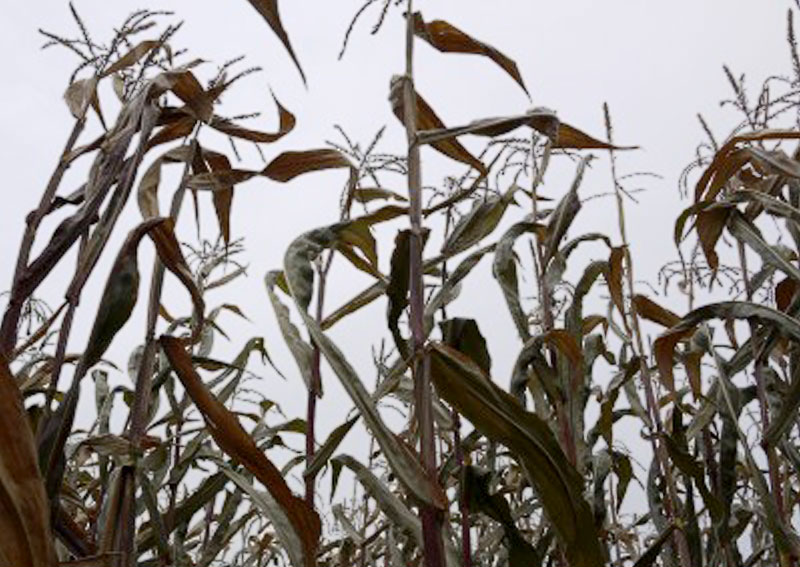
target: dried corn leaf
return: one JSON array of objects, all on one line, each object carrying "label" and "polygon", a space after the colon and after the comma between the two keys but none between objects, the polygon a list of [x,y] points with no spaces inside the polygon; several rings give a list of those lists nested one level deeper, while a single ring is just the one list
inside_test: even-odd
[{"label": "dried corn leaf", "polygon": [[0,567],[52,567],[56,559],[50,527],[50,509],[39,468],[35,443],[28,416],[25,410],[16,381],[9,368],[7,360],[0,353],[0,398],[2,405],[0,412],[0,531]]},{"label": "dried corn leaf", "polygon": [[[194,368],[182,341],[172,337],[164,336],[159,340],[170,363],[202,415],[213,438],[224,452],[247,468],[267,489],[272,497],[286,516],[293,532],[291,537],[300,541],[302,553],[294,553],[292,559],[296,567],[311,567],[316,564],[316,553],[321,531],[320,519],[314,509],[292,493],[280,472],[267,458],[239,423],[237,419],[206,387]],[[296,548],[293,541],[283,541],[287,548]]]},{"label": "dried corn leaf", "polygon": [[528,91],[520,74],[517,64],[511,59],[495,48],[477,40],[445,21],[436,20],[426,23],[420,12],[414,12],[413,17],[414,33],[433,47],[441,52],[472,54],[478,54],[489,58],[499,66],[529,95]]}]

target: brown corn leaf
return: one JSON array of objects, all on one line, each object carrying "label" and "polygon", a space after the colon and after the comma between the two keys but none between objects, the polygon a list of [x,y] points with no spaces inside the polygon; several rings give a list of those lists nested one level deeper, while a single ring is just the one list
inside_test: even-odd
[{"label": "brown corn leaf", "polygon": [[52,567],[56,560],[49,520],[50,510],[38,464],[36,447],[28,416],[23,405],[17,383],[9,368],[7,360],[0,353],[0,398],[2,405],[0,412],[0,531],[0,567]]},{"label": "brown corn leaf", "polygon": [[[230,243],[230,216],[234,193],[234,185],[223,186],[212,192],[212,198],[221,234],[226,244]],[[213,152],[203,151],[203,156],[209,167],[211,172],[222,171],[227,171],[232,169],[230,162],[226,155]]]},{"label": "brown corn leaf", "polygon": [[420,144],[439,144],[456,137],[467,134],[488,137],[495,137],[505,135],[522,126],[526,126],[546,136],[550,139],[553,148],[560,149],[605,149],[624,150],[637,149],[637,146],[615,146],[596,139],[577,129],[560,121],[552,110],[541,107],[536,107],[523,114],[507,117],[497,117],[475,120],[463,126],[449,128],[439,127],[432,129],[420,129],[418,138]]},{"label": "brown corn leaf", "polygon": [[245,128],[218,116],[214,116],[209,123],[211,127],[229,136],[243,139],[257,143],[271,143],[281,139],[287,134],[292,131],[296,123],[296,119],[294,115],[282,106],[273,93],[273,99],[278,107],[279,115],[279,126],[278,131],[274,133],[262,132]]},{"label": "brown corn leaf", "polygon": [[251,5],[255,8],[268,24],[283,44],[296,66],[305,85],[307,83],[305,75],[291,45],[290,41],[281,21],[278,9],[278,4],[277,0],[248,0]]},{"label": "brown corn leaf", "polygon": [[332,149],[319,149],[315,150],[284,152],[271,161],[261,173],[270,179],[281,182],[286,182],[306,173],[330,169],[343,168],[353,169],[353,164],[339,151]]},{"label": "brown corn leaf", "polygon": [[788,277],[785,278],[776,285],[774,290],[776,303],[778,310],[785,312],[791,303],[800,286],[794,279]]},{"label": "brown corn leaf", "polygon": [[712,270],[716,271],[719,265],[719,258],[715,250],[717,242],[721,236],[731,212],[731,207],[726,205],[723,206],[713,205],[699,212],[696,217],[695,225],[698,237],[709,266]]},{"label": "brown corn leaf", "polygon": [[[441,153],[457,161],[471,166],[484,175],[487,172],[485,166],[476,158],[452,135],[444,139],[431,142],[432,146]],[[423,98],[416,92],[416,127],[418,131],[435,130],[446,130],[445,125]],[[403,77],[393,77],[390,86],[390,101],[394,115],[399,119],[401,123],[405,124],[403,93]]]},{"label": "brown corn leaf", "polygon": [[741,301],[726,301],[706,305],[692,311],[682,318],[680,322],[665,332],[657,338],[654,344],[655,357],[663,380],[674,387],[674,381],[672,365],[674,349],[679,341],[691,335],[699,324],[714,318],[725,320],[730,319],[752,319],[762,325],[772,328],[791,339],[796,341],[800,339],[800,323],[794,318],[764,305]]},{"label": "brown corn leaf", "polygon": [[673,312],[659,305],[645,296],[640,294],[635,294],[632,299],[632,303],[635,310],[638,315],[643,318],[661,325],[667,328],[677,325],[681,318]]},{"label": "brown corn leaf", "polygon": [[139,43],[105,70],[100,77],[106,77],[131,66],[135,64],[143,57],[153,50],[160,46],[163,42],[156,40],[146,40]]},{"label": "brown corn leaf", "polygon": [[376,200],[386,200],[407,201],[407,198],[399,194],[383,188],[360,188],[355,190],[353,197],[356,202],[363,203],[367,203]]},{"label": "brown corn leaf", "polygon": [[204,303],[203,296],[196,284],[191,271],[181,251],[180,246],[174,233],[174,223],[171,218],[167,218],[147,233],[155,245],[160,260],[169,271],[173,273],[189,292],[192,299],[197,320],[195,325],[194,338],[203,329]]},{"label": "brown corn leaf", "polygon": [[313,508],[292,493],[279,470],[264,454],[242,427],[237,419],[207,388],[193,367],[190,356],[186,351],[183,341],[173,337],[163,336],[159,340],[173,368],[205,420],[210,433],[221,449],[232,458],[239,462],[261,482],[286,515],[294,531],[294,535],[302,542],[302,562],[294,567],[311,567],[316,565],[316,555],[321,529],[321,525],[319,517]]},{"label": "brown corn leaf", "polygon": [[437,20],[425,23],[420,12],[415,12],[413,16],[414,33],[440,52],[475,54],[486,56],[499,66],[529,95],[528,91],[520,74],[517,64],[511,59],[493,47],[477,40],[445,21]]},{"label": "brown corn leaf", "polygon": [[[720,148],[707,168],[698,181],[695,188],[695,202],[711,199],[724,185],[731,176],[746,162],[744,154],[737,152],[737,146],[742,143],[770,140],[777,140],[800,139],[800,131],[766,129],[742,134],[733,137]],[[705,195],[708,189],[710,196]]]},{"label": "brown corn leaf", "polygon": [[606,279],[612,301],[620,314],[627,329],[626,311],[625,313],[623,286],[622,282],[624,273],[623,262],[625,255],[625,251],[623,247],[613,247],[608,260],[609,267]]},{"label": "brown corn leaf", "polygon": [[148,150],[156,146],[189,136],[193,130],[197,120],[192,114],[185,114],[176,116],[169,122],[164,125],[148,142]]}]

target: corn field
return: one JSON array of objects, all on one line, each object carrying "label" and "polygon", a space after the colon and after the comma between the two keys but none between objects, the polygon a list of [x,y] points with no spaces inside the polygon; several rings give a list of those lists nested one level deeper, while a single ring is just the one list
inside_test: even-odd
[{"label": "corn field", "polygon": [[[181,27],[168,12],[140,10],[127,17],[102,44],[73,7],[74,31],[42,32],[49,47],[68,50],[77,58],[63,97],[74,121],[37,206],[25,219],[0,325],[0,567],[263,567],[601,567],[788,567],[800,564],[800,59],[792,23],[800,5],[788,10],[787,50],[794,67],[755,86],[724,67],[738,123],[718,134],[699,116],[704,140],[681,149],[696,156],[680,177],[685,206],[671,233],[652,237],[668,259],[653,287],[639,279],[625,218],[647,213],[635,207],[635,140],[615,140],[610,106],[603,104],[604,133],[560,120],[555,110],[539,106],[511,115],[447,126],[415,85],[415,61],[465,54],[533,98],[513,56],[444,20],[428,20],[415,0],[367,0],[343,35],[342,55],[370,17],[374,33],[393,18],[405,25],[404,61],[387,90],[396,129],[405,133],[405,147],[385,148],[382,129],[366,143],[345,140],[278,154],[271,146],[291,134],[299,118],[275,97],[277,129],[265,132],[245,125],[249,115],[232,115],[220,99],[259,70],[238,59],[221,63],[215,73],[175,43]],[[271,312],[284,344],[268,346],[258,337],[237,346],[234,359],[220,357],[214,338],[227,337],[222,320],[248,318],[226,286],[248,274],[230,216],[238,184],[290,185],[295,178],[333,170],[340,176],[341,198],[327,225],[294,236],[280,265],[250,281],[253,295]],[[457,297],[480,264],[491,266],[492,287],[508,308],[495,323],[514,326],[517,341],[511,376],[498,375],[482,329]],[[251,356],[269,365],[276,350],[289,352],[294,366],[273,369],[307,403],[305,415],[284,415],[251,376]],[[338,346],[330,331],[366,306],[383,305],[385,337],[366,337]],[[247,0],[267,33],[274,34],[304,84],[308,79],[274,0]],[[589,169],[605,171],[606,234],[581,228],[590,199],[582,182]],[[127,362],[129,386],[110,386],[108,350],[123,329],[139,342]],[[341,425],[321,435],[316,419],[326,406],[325,383],[339,383],[352,409]],[[212,243],[175,227],[211,202],[219,237]],[[352,272],[371,282],[338,305],[328,290]],[[452,173],[443,183],[431,186],[422,152],[442,155]],[[115,257],[99,299],[84,292],[102,257]],[[58,299],[36,293],[57,266],[71,270]],[[172,313],[163,298],[169,280],[177,282],[192,308]],[[78,189],[63,186],[66,171],[77,162],[92,164]],[[265,162],[262,169],[240,168],[239,149],[254,147]],[[366,459],[341,450],[346,437],[362,436]],[[95,314],[85,339],[73,324],[78,309]],[[147,313],[144,333],[127,325],[137,303]],[[361,368],[348,350],[372,350],[374,368]],[[157,253],[152,266],[139,266],[138,251],[149,246]],[[121,214],[130,201],[139,209],[138,225]],[[85,135],[89,122],[103,126],[98,138]],[[119,249],[109,249],[112,235],[127,235]],[[96,408],[90,420],[81,410],[89,399]],[[628,449],[633,436],[646,451]],[[71,337],[84,346],[70,353]]]}]

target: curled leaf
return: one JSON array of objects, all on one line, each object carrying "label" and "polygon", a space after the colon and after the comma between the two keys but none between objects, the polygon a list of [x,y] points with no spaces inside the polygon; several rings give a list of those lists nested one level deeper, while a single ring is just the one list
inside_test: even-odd
[{"label": "curled leaf", "polygon": [[437,20],[426,23],[420,12],[414,12],[413,17],[414,33],[433,47],[442,52],[472,54],[478,54],[489,58],[499,66],[529,95],[528,91],[520,74],[517,64],[511,59],[495,48],[477,40],[445,21]]}]

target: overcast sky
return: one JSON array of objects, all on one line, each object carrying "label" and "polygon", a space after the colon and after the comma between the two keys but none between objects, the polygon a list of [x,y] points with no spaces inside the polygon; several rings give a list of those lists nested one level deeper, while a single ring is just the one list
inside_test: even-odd
[{"label": "overcast sky", "polygon": [[[665,2],[627,0],[540,2],[501,0],[415,1],[427,19],[442,18],[515,58],[532,95],[533,105],[551,107],[566,121],[602,138],[602,103],[607,100],[614,116],[616,141],[643,147],[620,157],[620,170],[657,172],[663,178],[648,180],[635,208],[629,204],[628,217],[638,278],[655,283],[658,267],[675,256],[670,234],[676,214],[688,204],[679,199],[676,180],[703,136],[695,114],[702,112],[721,139],[739,119],[717,103],[731,94],[721,66],[726,63],[757,85],[768,75],[791,72],[786,40],[786,11],[793,2],[778,0],[676,0]],[[274,130],[276,117],[269,89],[297,116],[298,128],[277,144],[264,148],[268,158],[284,150],[322,147],[326,140],[340,140],[333,126],[340,123],[354,139],[366,143],[383,124],[388,126],[382,150],[402,153],[404,132],[390,113],[387,100],[389,77],[403,71],[403,30],[399,10],[393,10],[378,36],[369,35],[377,13],[369,10],[354,31],[345,59],[337,59],[345,29],[361,1],[300,0],[280,2],[284,23],[309,80],[306,90],[283,48],[245,0],[209,1],[79,0],[75,3],[98,40],[107,41],[110,29],[137,7],[171,9],[186,23],[172,45],[211,62],[198,73],[213,76],[214,64],[241,55],[265,72],[238,85],[226,96],[223,113],[265,112],[252,126]],[[43,42],[37,27],[71,36],[76,32],[65,1],[41,0],[31,3],[5,1],[0,46],[5,80],[0,96],[0,156],[4,194],[0,224],[0,289],[8,289],[26,212],[34,209],[73,122],[61,97],[75,60],[62,48],[39,50]],[[232,219],[234,237],[244,237],[250,278],[208,299],[209,306],[235,300],[252,320],[243,324],[229,318],[220,320],[233,339],[223,352],[234,352],[250,336],[266,336],[268,349],[288,378],[287,384],[267,369],[261,386],[291,417],[302,416],[305,404],[293,364],[280,340],[261,280],[267,270],[279,268],[285,247],[302,231],[336,221],[342,173],[307,176],[284,186],[256,179],[237,188]],[[532,106],[521,90],[488,60],[471,56],[445,55],[418,43],[417,87],[449,126],[482,117],[518,113]],[[486,261],[454,307],[454,315],[476,317],[489,334],[496,380],[504,386],[520,345]],[[383,332],[384,301],[379,301],[361,316],[342,322],[332,333],[371,385],[370,347]],[[108,250],[85,292],[70,350],[82,349],[111,261],[126,231],[140,219],[132,200]],[[319,437],[340,422],[351,405],[331,374],[326,374]],[[580,214],[581,224],[617,237],[616,216],[612,200],[596,200]],[[124,369],[127,354],[143,336],[145,301],[141,300],[134,316],[109,353]],[[330,307],[359,291],[368,280],[344,270],[335,272]],[[36,294],[56,307],[72,269],[70,257]],[[425,151],[425,183],[432,184],[463,169]],[[581,194],[590,195],[610,190],[607,163],[599,160],[584,182]],[[61,193],[79,186],[89,164],[80,163],[69,174]],[[202,199],[204,235],[213,237],[215,228],[209,198]],[[179,233],[187,241],[195,236],[190,214],[184,214]],[[555,196],[570,180],[550,179],[545,193]],[[145,244],[139,258],[143,272],[149,269],[152,250]],[[244,165],[258,166],[258,154],[243,148]],[[177,310],[188,305],[178,289],[170,296]],[[387,268],[391,249],[383,246],[380,266]],[[383,232],[390,237],[405,224],[400,220]],[[104,92],[111,110],[113,94]],[[126,382],[123,373],[112,379]]]}]

